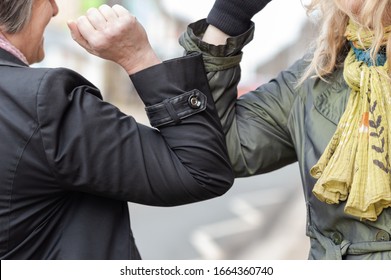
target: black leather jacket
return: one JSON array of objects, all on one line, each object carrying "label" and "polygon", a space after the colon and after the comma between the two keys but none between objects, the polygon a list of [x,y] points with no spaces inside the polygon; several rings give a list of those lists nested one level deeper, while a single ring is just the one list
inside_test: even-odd
[{"label": "black leather jacket", "polygon": [[227,155],[224,137],[208,87],[200,56],[189,56],[176,60],[169,61],[138,73],[131,77],[134,84],[145,104],[152,122],[158,129],[151,128],[137,123],[132,117],[122,113],[114,106],[102,100],[99,90],[80,75],[68,69],[53,69],[31,68],[0,48],[0,192],[0,259],[140,259],[130,228],[128,201],[150,205],[169,206],[189,203],[211,198],[225,193],[232,185],[233,176]]}]

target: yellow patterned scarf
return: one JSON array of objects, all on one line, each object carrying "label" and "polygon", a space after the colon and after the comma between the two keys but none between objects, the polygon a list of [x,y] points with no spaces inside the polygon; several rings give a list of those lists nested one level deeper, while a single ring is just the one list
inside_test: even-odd
[{"label": "yellow patterned scarf", "polygon": [[[311,175],[318,180],[314,187],[313,192],[318,199],[329,204],[335,204],[346,200],[345,213],[367,220],[376,221],[383,209],[391,206],[391,139],[389,135],[391,123],[391,85],[388,76],[387,61],[384,66],[369,66],[365,63],[357,60],[352,48],[345,61],[344,68],[344,77],[351,90],[347,106],[340,120],[335,133],[318,162],[310,171]],[[357,33],[358,27],[350,21],[345,36],[357,47],[368,48],[371,44],[373,35],[370,31]],[[386,42],[391,31],[391,27],[386,30],[383,41]]]}]

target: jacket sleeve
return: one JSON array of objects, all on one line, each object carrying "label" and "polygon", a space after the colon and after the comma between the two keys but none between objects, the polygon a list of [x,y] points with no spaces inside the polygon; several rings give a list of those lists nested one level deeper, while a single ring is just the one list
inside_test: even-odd
[{"label": "jacket sleeve", "polygon": [[278,77],[237,99],[237,89],[241,76],[240,63],[242,56],[242,48],[253,39],[254,25],[246,32],[236,37],[229,37],[226,45],[215,46],[207,44],[200,39],[207,28],[207,24],[203,19],[190,25],[187,30],[180,38],[180,43],[187,53],[202,53],[211,91],[221,120],[227,143],[230,159],[237,177],[241,177],[264,173],[279,168],[296,161],[296,155],[291,135],[288,126],[291,108],[298,97],[295,90],[298,74],[296,70],[291,69],[281,72]]},{"label": "jacket sleeve", "polygon": [[142,99],[146,104],[149,116],[158,129],[145,126],[136,122],[132,117],[124,114],[109,103],[102,101],[100,91],[78,74],[66,69],[49,70],[42,80],[37,96],[37,111],[43,145],[49,165],[61,188],[67,191],[79,191],[121,200],[152,205],[167,206],[178,205],[207,199],[224,194],[233,183],[233,175],[229,162],[224,137],[213,102],[209,92],[205,73],[200,56],[187,56],[180,59],[168,61],[140,72],[131,77]]}]

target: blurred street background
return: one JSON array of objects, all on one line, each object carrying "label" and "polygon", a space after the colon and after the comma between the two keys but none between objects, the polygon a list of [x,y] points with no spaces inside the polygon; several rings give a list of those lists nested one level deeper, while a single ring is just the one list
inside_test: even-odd
[{"label": "blurred street background", "polygon": [[[278,260],[291,259],[306,259],[309,247],[308,239],[305,235],[305,205],[302,192],[299,172],[297,164],[293,164],[277,171],[249,178],[237,179],[231,191],[223,197],[195,204],[171,208],[151,207],[130,203],[130,212],[133,232],[143,258],[152,260],[167,259],[268,259]],[[61,12],[49,26],[45,37],[46,57],[43,62],[32,67],[67,67],[79,72],[100,88],[105,99],[119,107],[124,112],[135,117],[140,123],[148,124],[143,105],[137,95],[126,73],[118,66],[90,55],[72,40],[66,25],[67,20],[76,18],[81,15],[90,7],[97,7],[102,4],[121,4],[132,12],[145,27],[152,45],[162,60],[167,60],[182,55],[183,51],[178,42],[178,38],[189,23],[206,17],[215,0],[184,1],[180,0],[57,0]],[[256,25],[255,39],[245,48],[242,64],[242,79],[239,90],[240,95],[271,79],[279,72],[301,57],[310,46],[313,35],[313,26],[309,21],[300,0],[274,0],[262,11],[253,18]]]}]

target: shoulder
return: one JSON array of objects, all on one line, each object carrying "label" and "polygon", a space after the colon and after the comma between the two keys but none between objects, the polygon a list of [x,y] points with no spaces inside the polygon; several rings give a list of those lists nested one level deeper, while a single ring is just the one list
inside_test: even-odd
[{"label": "shoulder", "polygon": [[80,74],[72,70],[65,68],[41,68],[33,70],[38,75],[37,80],[38,78],[37,93],[37,98],[42,101],[45,100],[51,103],[64,103],[65,100],[71,100],[75,93],[82,93],[91,94],[100,99],[102,99],[100,91],[90,82]]},{"label": "shoulder", "polygon": [[[73,89],[80,86],[84,86],[96,89],[94,85],[78,73],[70,69],[64,68],[38,68],[16,65],[3,65],[0,67],[1,77],[8,81],[7,87],[14,92],[23,92],[31,96],[38,95],[46,95],[51,98],[51,91],[62,92],[69,92]],[[100,96],[100,92],[95,94]]]},{"label": "shoulder", "polygon": [[86,86],[90,87],[95,88],[95,86],[80,74],[70,69],[64,68],[38,68],[33,70],[41,77],[40,79],[39,90],[47,89],[51,89],[60,87],[64,87],[66,89],[71,89],[80,86]]},{"label": "shoulder", "polygon": [[53,68],[49,69],[45,68],[40,68],[32,70],[38,82],[36,89],[36,102],[38,118],[41,123],[49,118],[56,118],[67,113],[71,107],[78,107],[83,112],[83,107],[87,106],[85,100],[89,100],[89,105],[102,101],[102,97],[100,91],[90,82],[81,75],[74,71],[66,68]]},{"label": "shoulder", "polygon": [[322,78],[314,75],[308,77],[302,80],[303,76],[307,75],[307,71],[310,64],[313,58],[313,53],[309,52],[300,59],[295,62],[292,66],[285,71],[283,71],[277,79],[281,83],[279,84],[285,83],[289,89],[293,92],[304,102],[311,96],[311,99],[315,99],[324,94],[325,92],[333,94],[342,92],[346,91],[346,84],[343,77],[343,69],[338,67],[335,71],[328,75]]}]

